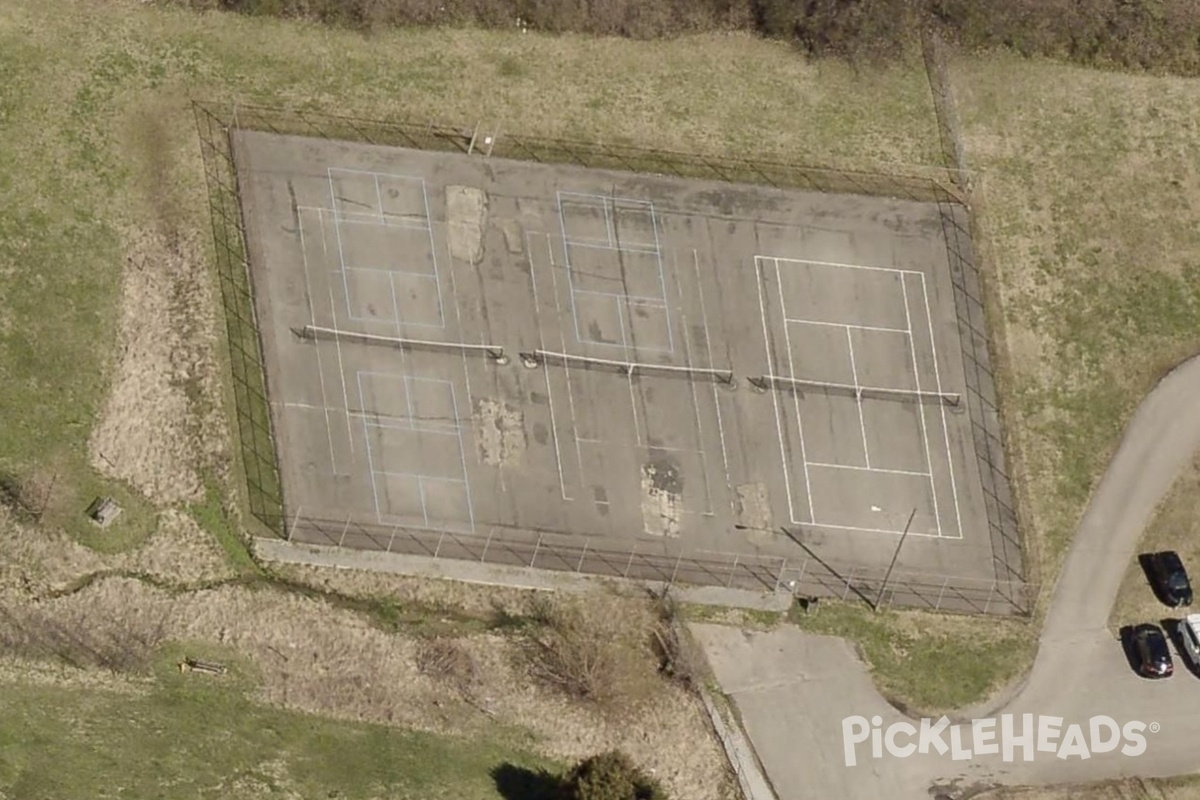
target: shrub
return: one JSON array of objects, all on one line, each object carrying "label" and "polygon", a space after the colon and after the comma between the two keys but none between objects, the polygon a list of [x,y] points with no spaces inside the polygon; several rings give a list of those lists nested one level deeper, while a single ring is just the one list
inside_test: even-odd
[{"label": "shrub", "polygon": [[614,750],[589,757],[581,762],[565,776],[563,784],[564,800],[668,800],[665,792],[659,783],[634,765],[624,753]]}]

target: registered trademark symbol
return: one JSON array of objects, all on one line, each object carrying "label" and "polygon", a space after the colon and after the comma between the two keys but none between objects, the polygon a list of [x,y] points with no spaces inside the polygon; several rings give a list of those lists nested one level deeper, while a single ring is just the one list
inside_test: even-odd
[{"label": "registered trademark symbol", "polygon": [[1151,722],[1148,727],[1151,733],[1158,733],[1161,727],[1158,722]]}]

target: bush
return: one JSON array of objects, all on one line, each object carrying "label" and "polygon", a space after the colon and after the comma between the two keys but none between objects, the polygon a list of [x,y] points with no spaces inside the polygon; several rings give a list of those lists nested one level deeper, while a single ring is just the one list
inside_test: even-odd
[{"label": "bush", "polygon": [[614,750],[589,757],[581,762],[565,776],[563,784],[564,800],[668,800],[665,792],[659,783],[634,765],[624,753]]},{"label": "bush", "polygon": [[538,601],[531,613],[534,623],[523,631],[526,641],[525,658],[528,669],[534,677],[574,698],[592,702],[608,710],[634,708],[649,695],[657,679],[653,658],[645,640],[643,629],[630,630],[627,620],[618,614],[606,613],[606,607],[585,606],[544,597]]}]

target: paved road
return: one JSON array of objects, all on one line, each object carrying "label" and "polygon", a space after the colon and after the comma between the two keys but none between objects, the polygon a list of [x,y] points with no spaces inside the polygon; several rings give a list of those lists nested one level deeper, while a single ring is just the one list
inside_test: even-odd
[{"label": "paved road", "polygon": [[[1106,623],[1122,577],[1158,502],[1200,445],[1200,357],[1184,363],[1160,382],[1137,410],[1084,515],[1055,590],[1032,671],[1008,704],[988,716],[1014,715],[1018,733],[1025,714],[1063,717],[1061,744],[1071,723],[1080,724],[1085,744],[1090,740],[1089,719],[1104,714],[1119,724],[1146,722],[1144,753],[1133,756],[1116,751],[1062,759],[1052,752],[1036,752],[1032,761],[1002,759],[1001,755],[974,755],[955,762],[951,754],[872,758],[870,739],[857,747],[857,765],[846,767],[842,730],[844,717],[880,717],[883,728],[906,719],[882,700],[845,644],[787,629],[765,634],[727,633],[705,625],[697,628],[721,683],[735,700],[780,800],[843,798],[930,799],[932,786],[942,786],[947,797],[965,797],[984,785],[1097,780],[1128,775],[1161,776],[1200,772],[1200,680],[1182,671],[1169,681],[1145,681],[1132,674]],[[955,734],[969,750],[973,731],[966,725],[946,730],[940,738],[949,745]]]}]

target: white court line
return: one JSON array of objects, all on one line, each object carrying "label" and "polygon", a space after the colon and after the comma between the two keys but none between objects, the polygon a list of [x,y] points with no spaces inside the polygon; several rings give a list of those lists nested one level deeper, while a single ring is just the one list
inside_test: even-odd
[{"label": "white court line", "polygon": [[[944,439],[946,446],[947,462],[949,469],[952,494],[954,500],[957,530],[957,536],[943,538],[963,538],[963,532],[952,457],[949,440],[945,408],[944,403],[941,408],[941,416]],[[938,391],[941,392],[940,368],[938,364],[937,353],[927,288],[924,273],[920,273],[923,297],[925,301],[925,307],[934,363],[935,380]],[[939,522],[939,537],[940,533],[940,520]]]},{"label": "white court line", "polygon": [[414,478],[420,480],[427,480],[458,484],[463,484],[467,482],[462,479],[408,472],[384,470],[376,470],[377,474],[391,477]]},{"label": "white court line", "polygon": [[[712,392],[726,486],[731,505],[733,504],[733,495],[722,421],[719,396],[716,384],[712,383],[710,387]],[[713,361],[708,322],[701,277],[698,262],[698,250],[693,247],[693,264],[702,316],[702,322],[705,339],[705,349],[708,363],[711,367]]]},{"label": "white court line", "polygon": [[[345,409],[350,409],[346,384],[345,371],[340,343],[340,337],[335,337],[335,343],[339,376],[341,382]],[[331,281],[327,285],[335,329],[337,325],[336,301],[333,292]],[[349,415],[347,415],[346,421],[349,444],[351,453],[355,453],[354,438]],[[322,215],[320,228],[322,236],[322,244],[323,252],[327,259],[329,254],[327,239],[325,235],[324,217]],[[339,244],[339,264],[343,266],[340,260],[340,241]],[[335,220],[335,233],[337,229]]]},{"label": "white court line", "polygon": [[[667,292],[665,278],[665,269],[663,264],[661,244],[658,231],[657,216],[652,202],[648,203],[654,237],[654,244],[660,279],[660,285],[661,295],[665,305],[667,302]],[[673,333],[671,323],[671,316],[669,312],[665,314],[668,336],[668,352],[674,353]]]},{"label": "white court line", "polygon": [[[425,272],[415,272],[407,270],[397,270],[375,267],[347,266],[344,271],[378,273],[392,275],[403,275],[417,278],[436,279],[436,274]],[[341,271],[339,270],[332,270],[335,272]]]},{"label": "white court line", "polygon": [[[701,454],[700,465],[704,478],[706,517],[714,514],[713,506],[711,481],[707,464],[708,459],[704,457],[704,434],[695,381],[689,377],[689,385],[696,428],[696,439]],[[686,366],[690,369],[693,367],[687,335],[687,320],[682,285],[679,275],[677,251],[672,251],[672,259],[681,323],[684,333],[682,340]]]},{"label": "white court line", "polygon": [[425,211],[425,218],[429,228],[429,234],[430,254],[433,265],[436,282],[440,327],[445,327],[444,304],[442,294],[440,276],[437,263],[436,243],[434,239],[429,205],[424,178],[420,180],[421,188]]},{"label": "white court line", "polygon": [[[381,522],[382,518],[377,490],[376,473],[372,452],[370,445],[370,436],[367,425],[364,420],[363,427],[364,439],[366,447],[371,484],[376,517],[376,522]],[[361,372],[356,372],[356,379],[358,383],[359,393],[360,399],[364,398],[361,381]]]},{"label": "white court line", "polygon": [[[449,260],[448,273],[450,286],[451,302],[454,312],[458,338],[464,340],[465,336],[461,312],[459,307],[455,276],[454,275],[454,259],[452,255]],[[469,372],[469,364],[467,358],[467,350],[463,349],[461,353],[463,368],[465,389],[467,396],[468,410],[474,409],[472,396]],[[505,491],[504,480],[504,471],[500,471],[501,491]],[[484,344],[484,331],[480,329],[480,343]]]},{"label": "white court line", "polygon": [[864,450],[865,465],[867,469],[870,469],[870,464],[869,451],[864,420],[860,387],[858,380],[851,333],[850,329],[847,326],[846,333],[852,371],[853,383],[855,391],[856,404],[860,421],[860,428]]},{"label": "white court line", "polygon": [[665,309],[669,306],[659,298],[640,295],[630,295],[624,293],[585,289],[576,289],[575,293],[581,295],[590,295],[613,298],[624,299],[638,305],[645,305]]},{"label": "white court line", "polygon": [[[578,430],[575,424],[576,414],[574,405],[569,362],[564,363],[566,384],[568,395],[568,406],[570,421],[571,434],[574,440],[580,479],[581,483],[585,480],[586,474],[583,468],[581,451],[578,441]],[[546,239],[552,282],[552,292],[555,304],[555,320],[562,320],[562,311],[557,284],[556,271],[554,266],[553,249],[550,235],[546,234]],[[565,341],[565,336],[562,325],[558,324],[561,352],[567,352]],[[578,318],[575,314],[574,301],[574,288],[569,284],[571,295],[572,309],[578,339]],[[568,266],[567,273],[570,282],[570,272]]]},{"label": "white court line", "polygon": [[611,247],[617,244],[612,217],[615,213],[615,207],[613,210],[613,215],[610,215],[610,204],[606,197],[603,206],[604,211],[607,242]]},{"label": "white court line", "polygon": [[[570,249],[568,245],[567,228],[566,229],[564,206],[562,200],[564,193],[559,190],[556,194],[556,202],[558,206],[561,236],[564,243],[564,266],[568,279],[568,287],[570,296],[571,308],[577,341],[585,341],[581,335],[575,301],[575,290],[570,262]],[[552,245],[547,234],[547,245],[550,255],[551,271],[552,279],[554,276],[554,263]],[[555,289],[555,295],[556,307],[558,304],[557,289]],[[566,352],[564,340],[562,352]],[[560,327],[560,339],[561,337],[561,324]],[[561,309],[558,310],[561,315]]]},{"label": "white court line", "polygon": [[[568,501],[573,500],[565,493],[565,481],[563,473],[558,431],[556,423],[553,402],[553,395],[549,378],[549,370],[543,368],[542,372],[545,379],[551,426],[551,433],[553,438],[557,469],[560,482],[560,493],[563,500]],[[527,230],[525,234],[527,252],[531,254],[529,260],[530,272],[535,312],[534,316],[537,329],[540,349],[545,350],[544,334],[541,323],[540,304],[537,291],[536,269],[532,257],[532,246],[531,235]],[[549,250],[550,240],[547,233],[547,244]],[[551,266],[553,261],[551,252]]]},{"label": "white court line", "polygon": [[[798,522],[795,517],[790,477],[784,443],[778,397],[780,393],[772,391],[771,395],[774,408],[777,427],[777,438],[780,446],[781,464],[783,470],[789,511],[789,521],[794,524]],[[764,271],[760,265],[760,258],[755,255],[756,280],[766,355],[770,372],[774,374],[776,370],[771,353],[772,340],[769,336],[763,291]]]},{"label": "white court line", "polygon": [[452,402],[454,409],[456,424],[459,430],[459,440],[460,460],[466,497],[466,501],[469,518],[470,530],[474,533],[475,527],[473,505],[463,442],[461,417],[459,416],[456,395],[453,383],[451,383]]},{"label": "white court line", "polygon": [[[816,527],[837,530],[855,531],[871,533],[878,533],[891,534],[899,536],[904,535],[904,531],[891,529],[871,528],[856,526],[839,525],[823,523],[811,523],[811,527]],[[914,536],[934,538],[944,538],[933,532],[914,531],[910,530],[908,536]]]},{"label": "white court line", "polygon": [[658,251],[654,245],[634,243],[624,245],[604,242],[600,240],[582,239],[563,239],[566,246],[590,249],[638,253],[650,255],[657,255]]},{"label": "white court line", "polygon": [[800,318],[786,318],[784,323],[793,323],[833,327],[843,327],[848,329],[881,332],[891,332],[910,335],[910,331],[905,329],[888,327],[873,326],[813,320]]},{"label": "white court line", "polygon": [[426,230],[430,227],[427,222],[417,221],[414,217],[370,214],[363,212],[345,211],[334,209],[323,209],[333,214],[336,219],[348,225],[359,225],[377,227],[395,228],[409,230]]},{"label": "white court line", "polygon": [[[324,374],[320,352],[321,348],[316,347],[316,358],[323,410],[331,459],[331,469],[333,474],[337,475],[337,465],[327,398],[324,383]],[[305,290],[306,300],[309,307],[311,324],[316,325],[315,313],[304,234],[304,227],[303,214],[297,209],[297,220],[305,281]]]},{"label": "white court line", "polygon": [[381,191],[378,174],[374,174],[372,175],[376,191],[377,199],[377,204],[378,214],[380,222],[384,222],[384,217]]},{"label": "white court line", "polygon": [[924,472],[878,468],[817,462],[809,462],[809,466],[823,468],[878,473],[904,475],[919,477],[931,477],[931,473]]},{"label": "white court line", "polygon": [[[933,467],[925,417],[925,406],[918,402],[918,412],[927,465],[930,474],[929,481],[935,519],[938,529],[937,534],[941,537],[941,524],[936,485],[932,475]],[[911,316],[905,278],[901,276],[901,281],[906,317],[906,322],[910,331],[909,347],[917,392],[921,390],[919,373],[915,351],[915,344],[911,337]]]},{"label": "white court line", "polygon": [[[810,515],[810,520],[815,520],[815,503],[811,489],[806,452],[803,434],[803,425],[799,402],[799,393],[793,393],[793,398],[804,470],[806,490]],[[789,371],[789,378],[795,379],[794,361],[790,341],[790,334],[788,324],[783,324]],[[774,259],[778,293],[783,317],[786,318],[786,302],[784,296],[779,264],[779,259]]]},{"label": "white court line", "polygon": [[805,259],[800,259],[783,257],[763,256],[763,258],[771,258],[776,261],[783,261],[791,263],[816,265],[890,273],[923,275],[923,271],[880,267]]}]

